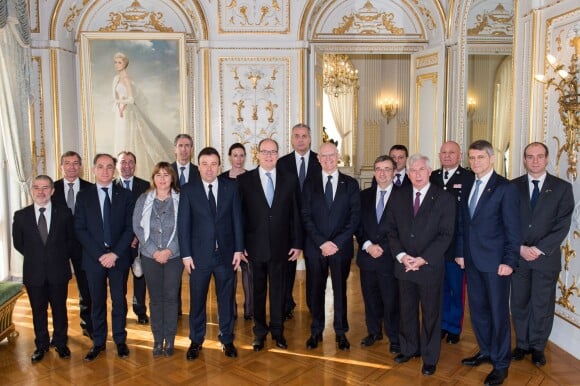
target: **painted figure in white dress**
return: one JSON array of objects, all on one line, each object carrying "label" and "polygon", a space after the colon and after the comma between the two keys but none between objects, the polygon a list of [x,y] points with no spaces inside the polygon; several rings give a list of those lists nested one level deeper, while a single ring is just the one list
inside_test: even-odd
[{"label": "painted figure in white dress", "polygon": [[172,157],[172,145],[168,138],[149,118],[146,113],[145,99],[134,84],[127,71],[129,60],[125,54],[117,52],[114,56],[114,66],[117,73],[113,80],[112,88],[114,100],[115,129],[114,140],[115,147],[113,154],[122,151],[132,151],[135,155],[143,172],[151,170],[154,165],[161,161],[170,161]]}]

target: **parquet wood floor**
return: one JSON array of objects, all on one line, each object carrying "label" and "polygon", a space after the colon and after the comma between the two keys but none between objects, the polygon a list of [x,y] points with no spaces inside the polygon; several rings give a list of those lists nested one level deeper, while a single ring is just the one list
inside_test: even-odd
[{"label": "parquet wood floor", "polygon": [[[461,365],[460,359],[476,352],[477,346],[468,318],[460,343],[456,345],[443,344],[441,358],[435,375],[428,377],[420,375],[421,362],[418,358],[401,365],[396,364],[388,350],[388,341],[382,340],[370,348],[362,348],[359,343],[366,333],[358,270],[354,262],[349,280],[348,309],[350,330],[347,335],[351,343],[351,351],[343,352],[336,348],[332,326],[332,295],[327,293],[327,326],[321,346],[314,350],[307,350],[304,345],[308,337],[310,320],[305,303],[305,285],[304,272],[298,271],[294,292],[297,303],[294,319],[287,322],[285,335],[289,345],[289,350],[278,350],[269,338],[265,350],[257,353],[252,352],[252,322],[243,320],[241,280],[238,280],[238,307],[240,316],[236,323],[236,345],[240,354],[237,359],[225,358],[218,344],[215,295],[212,291],[208,300],[208,332],[200,357],[193,361],[186,361],[185,353],[189,345],[188,332],[188,316],[184,315],[179,322],[176,354],[170,358],[153,358],[151,353],[152,339],[149,326],[138,325],[130,306],[127,325],[130,356],[126,359],[118,359],[113,341],[109,337],[107,352],[92,363],[84,362],[83,357],[91,346],[91,341],[80,333],[76,285],[72,280],[69,287],[69,345],[73,356],[67,360],[60,359],[52,349],[39,364],[31,364],[30,356],[34,350],[34,338],[28,300],[26,294],[18,300],[14,313],[14,320],[20,336],[11,342],[5,340],[0,343],[0,385],[239,385],[481,385],[492,365],[469,368]],[[528,360],[513,362],[505,385],[580,385],[580,362],[550,342],[546,350],[548,365],[538,369]],[[184,314],[188,311],[188,277],[184,274],[183,292]],[[128,294],[129,305],[132,292],[130,278]]]}]

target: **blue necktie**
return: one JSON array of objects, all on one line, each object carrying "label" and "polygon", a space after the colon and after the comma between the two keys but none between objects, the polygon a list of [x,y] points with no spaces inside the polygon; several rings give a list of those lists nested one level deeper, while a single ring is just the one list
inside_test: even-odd
[{"label": "blue necktie", "polygon": [[414,216],[416,216],[419,210],[421,202],[420,200],[421,192],[416,192],[416,196],[414,201],[413,208]]},{"label": "blue necktie", "polygon": [[267,183],[266,194],[266,198],[269,206],[271,207],[272,205],[274,194],[274,186],[270,171],[269,173],[268,171],[267,173],[265,173],[268,179]]},{"label": "blue necktie", "polygon": [[539,180],[532,180],[532,182],[534,186],[532,193],[530,203],[532,211],[535,207],[540,194],[539,187]]},{"label": "blue necktie", "polygon": [[130,190],[131,190],[130,185],[130,180],[124,180],[125,189]]},{"label": "blue necktie", "polygon": [[103,239],[106,246],[109,247],[111,246],[111,201],[109,196],[107,187],[100,188],[104,191],[105,195],[103,206]]},{"label": "blue necktie", "polygon": [[183,166],[181,166],[180,169],[181,170],[179,180],[180,186],[183,186],[186,182],[184,174],[185,167]]},{"label": "blue necktie", "polygon": [[305,164],[304,157],[301,157],[301,161],[300,165],[299,172],[298,176],[301,190],[302,190],[304,182],[306,177]]},{"label": "blue necktie", "polygon": [[475,189],[470,201],[469,202],[469,208],[470,216],[473,217],[477,204],[479,192],[479,188],[482,181],[478,179],[474,182],[476,183]]},{"label": "blue necktie", "polygon": [[212,189],[213,185],[209,183],[208,188],[209,188],[208,197],[209,205],[212,216],[214,218],[216,217],[217,207],[216,201]]},{"label": "blue necktie", "polygon": [[401,174],[399,173],[397,173],[396,176],[395,185],[399,187],[400,187],[402,182],[401,181],[400,176],[401,178]]},{"label": "blue necktie", "polygon": [[333,200],[333,189],[331,179],[332,181],[332,175],[329,175],[327,181],[325,188],[325,196],[328,207],[330,208],[332,204]]},{"label": "blue necktie", "polygon": [[384,204],[384,199],[386,192],[387,191],[381,190],[380,192],[380,196],[378,204],[376,208],[376,214],[377,222],[380,222],[384,209],[385,203]]}]

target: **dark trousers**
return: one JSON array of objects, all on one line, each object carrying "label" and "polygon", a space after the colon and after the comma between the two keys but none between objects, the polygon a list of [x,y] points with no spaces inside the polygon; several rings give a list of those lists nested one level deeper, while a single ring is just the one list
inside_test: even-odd
[{"label": "dark trousers", "polygon": [[50,337],[48,329],[48,304],[51,308],[53,321],[53,334],[52,343],[57,347],[61,347],[67,344],[67,339],[68,324],[66,303],[68,292],[68,283],[56,284],[45,283],[44,285],[38,286],[26,286],[32,311],[34,331],[35,335],[35,344],[37,348],[48,350],[50,343]]},{"label": "dark trousers", "polygon": [[511,358],[511,352],[510,348],[511,338],[509,307],[510,276],[500,276],[495,272],[481,272],[471,265],[466,265],[466,271],[468,298],[472,325],[481,353],[490,357],[495,369],[508,369]]},{"label": "dark trousers", "polygon": [[[275,337],[283,335],[284,328],[283,324],[284,320],[284,302],[287,274],[287,261],[284,256],[278,259],[273,259],[267,262],[261,262],[253,260],[251,261],[253,276],[254,306],[254,326],[253,331],[255,336],[259,338],[264,338],[270,331],[273,337]],[[270,324],[267,323],[266,312],[266,300],[268,293],[270,304]]]},{"label": "dark trousers", "polygon": [[459,335],[462,330],[464,311],[465,289],[465,277],[464,272],[457,263],[449,261],[445,261],[445,272],[443,288],[443,302],[442,323],[441,328],[453,334]]},{"label": "dark trousers", "polygon": [[393,273],[385,269],[364,269],[360,268],[360,279],[362,292],[365,308],[365,317],[368,333],[375,335],[382,335],[383,329],[388,337],[391,344],[399,344],[399,321],[400,317],[399,304],[399,293],[398,282]]},{"label": "dark trousers", "polygon": [[527,263],[521,263],[511,276],[511,307],[512,319],[516,336],[516,346],[525,350],[532,349],[543,351],[552,330],[555,309],[556,293],[556,288],[559,272],[548,272],[531,269]]},{"label": "dark trousers", "polygon": [[349,329],[347,318],[347,305],[346,284],[350,269],[352,253],[348,256],[338,253],[332,256],[324,257],[320,255],[316,256],[308,256],[307,263],[310,271],[311,285],[311,310],[312,318],[311,331],[312,335],[322,334],[325,326],[325,314],[324,310],[325,300],[326,285],[329,269],[331,278],[334,300],[334,320],[333,325],[336,335],[344,335]]},{"label": "dark trousers", "polygon": [[77,257],[71,258],[77,285],[79,302],[80,318],[80,323],[81,329],[86,330],[91,334],[93,333],[92,318],[91,314],[92,304],[86,273],[82,267],[82,259],[81,256]]},{"label": "dark trousers", "polygon": [[196,265],[190,275],[190,308],[189,321],[190,333],[189,337],[192,343],[202,344],[205,338],[206,330],[206,304],[209,285],[212,275],[214,276],[215,290],[217,296],[219,329],[219,341],[224,344],[232,343],[234,339],[233,328],[234,330],[234,320],[232,311],[234,271],[231,265],[231,256],[223,256],[218,252],[207,258],[208,260],[204,266]]},{"label": "dark trousers", "polygon": [[170,259],[164,264],[160,264],[151,258],[143,256],[142,259],[142,266],[144,275],[149,291],[151,328],[155,343],[173,343],[177,330],[177,295],[184,267],[181,258],[176,258]]},{"label": "dark trousers", "polygon": [[295,280],[296,275],[297,261],[289,261],[288,263],[287,274],[285,295],[284,308],[284,315],[285,315],[292,311],[296,306],[296,304],[293,298],[293,291]]},{"label": "dark trousers", "polygon": [[436,365],[439,359],[441,347],[441,337],[440,333],[441,327],[442,281],[442,279],[431,282],[418,284],[409,280],[403,280],[399,278],[400,314],[400,336],[401,352],[405,355],[410,356],[420,353],[424,364],[431,365]]},{"label": "dark trousers", "polygon": [[[240,267],[241,268],[242,284],[244,295],[244,317],[253,317],[253,309],[254,305],[253,300],[253,277],[250,263],[241,262]],[[234,275],[233,311],[234,319],[238,318],[237,317],[237,313],[236,292],[237,288],[238,278],[237,272],[235,272]]]},{"label": "dark trousers", "polygon": [[125,342],[127,334],[126,329],[127,303],[126,298],[127,288],[128,268],[124,269],[114,268],[109,269],[99,266],[95,266],[91,271],[87,271],[87,276],[92,302],[93,341],[95,346],[105,345],[108,333],[107,316],[107,288],[109,288],[112,304],[111,316],[112,324],[113,339],[116,344]]}]

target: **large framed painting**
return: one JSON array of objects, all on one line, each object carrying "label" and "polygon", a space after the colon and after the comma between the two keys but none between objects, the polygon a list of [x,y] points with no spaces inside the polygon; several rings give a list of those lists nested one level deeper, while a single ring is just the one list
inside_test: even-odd
[{"label": "large framed painting", "polygon": [[185,35],[178,33],[81,33],[81,53],[80,57],[82,113],[85,156],[90,163],[96,153],[109,153],[115,155],[121,151],[130,151],[136,155],[137,163],[136,174],[148,180],[157,161],[173,161],[173,138],[185,130],[187,115],[186,70],[185,57]]}]

